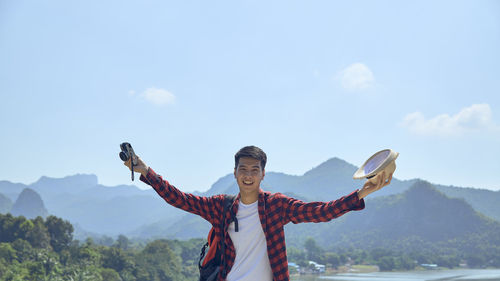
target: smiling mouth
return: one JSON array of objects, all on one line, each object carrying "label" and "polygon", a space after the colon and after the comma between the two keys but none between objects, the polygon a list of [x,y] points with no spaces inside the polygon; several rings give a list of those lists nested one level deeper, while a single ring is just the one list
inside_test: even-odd
[{"label": "smiling mouth", "polygon": [[244,181],[242,182],[246,185],[251,185],[254,183],[251,181]]}]

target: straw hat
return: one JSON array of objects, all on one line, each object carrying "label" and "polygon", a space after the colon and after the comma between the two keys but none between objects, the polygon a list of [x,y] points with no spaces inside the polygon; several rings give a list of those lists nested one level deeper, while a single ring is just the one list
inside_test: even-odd
[{"label": "straw hat", "polygon": [[360,179],[365,178],[370,179],[374,177],[379,173],[386,171],[386,176],[393,173],[395,169],[395,161],[399,154],[399,153],[394,151],[390,149],[384,149],[374,154],[354,173],[353,178],[356,179]]}]

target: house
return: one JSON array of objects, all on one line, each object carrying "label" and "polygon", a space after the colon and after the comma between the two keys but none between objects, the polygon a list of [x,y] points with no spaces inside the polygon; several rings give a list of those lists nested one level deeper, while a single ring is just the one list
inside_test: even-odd
[{"label": "house", "polygon": [[438,265],[436,264],[421,264],[421,266],[427,269],[437,269],[438,267]]},{"label": "house", "polygon": [[300,266],[295,263],[291,262],[290,263],[289,261],[288,266],[291,272],[295,270],[296,272],[300,272]]},{"label": "house", "polygon": [[309,266],[314,268],[314,270],[318,273],[324,273],[326,269],[326,266],[321,264],[319,264],[313,261],[309,261]]}]

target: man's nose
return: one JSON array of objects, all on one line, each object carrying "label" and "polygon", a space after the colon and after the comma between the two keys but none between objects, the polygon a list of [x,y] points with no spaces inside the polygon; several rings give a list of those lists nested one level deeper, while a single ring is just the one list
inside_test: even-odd
[{"label": "man's nose", "polygon": [[242,171],[242,174],[245,176],[251,176],[252,174],[252,172],[250,171]]}]

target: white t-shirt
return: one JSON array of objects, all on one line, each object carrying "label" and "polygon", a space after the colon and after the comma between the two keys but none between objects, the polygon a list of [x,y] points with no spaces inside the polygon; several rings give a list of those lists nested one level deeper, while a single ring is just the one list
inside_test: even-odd
[{"label": "white t-shirt", "polygon": [[233,221],[229,226],[228,233],[234,245],[236,253],[235,262],[227,276],[227,281],[273,281],[273,276],[268,256],[266,240],[259,217],[258,210],[258,201],[248,205],[243,204],[240,200],[237,215],[239,231],[235,233],[235,226]]}]

